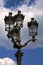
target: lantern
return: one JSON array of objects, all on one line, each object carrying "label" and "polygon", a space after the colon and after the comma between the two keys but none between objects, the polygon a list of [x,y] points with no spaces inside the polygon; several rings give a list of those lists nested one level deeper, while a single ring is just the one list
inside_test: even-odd
[{"label": "lantern", "polygon": [[24,15],[20,13],[22,12],[20,11],[18,11],[18,14],[14,16],[15,21],[14,19],[15,23],[16,21],[16,25],[18,28],[22,28],[23,26]]},{"label": "lantern", "polygon": [[5,31],[11,32],[10,31],[12,30],[14,23],[12,14],[11,11],[7,17],[6,15],[4,21],[5,19]]},{"label": "lantern", "polygon": [[35,18],[31,18],[31,20],[32,21],[28,22],[29,34],[31,36],[34,38],[38,33],[38,24],[36,20],[33,19]]}]

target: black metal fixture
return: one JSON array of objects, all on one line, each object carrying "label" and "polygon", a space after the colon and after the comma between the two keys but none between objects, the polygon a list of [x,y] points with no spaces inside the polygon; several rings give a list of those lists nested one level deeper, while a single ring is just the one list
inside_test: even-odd
[{"label": "black metal fixture", "polygon": [[[35,38],[35,37],[38,33],[38,24],[36,20],[33,19],[35,18],[31,18],[31,20],[32,21],[28,22],[29,34],[31,36],[33,37],[31,38]],[[34,41],[33,40],[33,42],[34,42]]]},{"label": "black metal fixture", "polygon": [[31,39],[27,41],[23,44],[21,44],[21,42],[20,31],[23,26],[23,21],[25,16],[22,14],[21,15],[21,11],[17,11],[19,12],[14,16],[13,17],[11,11],[7,17],[6,15],[4,19],[5,23],[5,31],[9,32],[8,33],[7,35],[9,39],[10,37],[13,44],[13,47],[18,49],[18,50],[15,55],[17,59],[17,65],[21,65],[21,61],[23,54],[21,51],[21,48],[25,47],[30,41],[36,42],[34,41],[36,41],[35,37],[38,33],[38,24],[36,20],[33,19],[35,18],[31,18],[31,20],[32,21],[28,22],[29,34],[31,37],[32,35],[32,39]]}]

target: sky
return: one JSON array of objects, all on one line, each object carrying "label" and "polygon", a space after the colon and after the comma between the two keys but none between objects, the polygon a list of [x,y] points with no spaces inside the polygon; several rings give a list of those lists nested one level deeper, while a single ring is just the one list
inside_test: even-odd
[{"label": "sky", "polygon": [[[24,18],[23,25],[24,25],[22,29],[21,30],[21,40],[22,42],[20,43],[23,43],[27,41],[28,39],[32,39],[31,38],[29,35],[28,27],[27,26],[27,22],[31,22],[30,21],[33,16],[35,19],[35,21],[36,19],[39,24],[38,31],[38,35],[36,36],[36,40],[37,39],[35,43],[31,42],[24,48],[23,47],[22,51],[24,54],[22,60],[22,65],[27,65],[25,64],[29,65],[27,64],[32,65],[43,65],[43,0],[0,0],[0,65],[2,65],[2,62],[3,64],[4,65],[5,65],[6,62],[7,62],[7,65],[8,65],[8,63],[7,60],[5,59],[8,59],[9,61],[9,63],[10,65],[10,59],[12,63],[11,64],[12,65],[13,62],[13,65],[15,65],[16,59],[14,55],[15,54],[17,50],[13,48],[13,43],[11,43],[11,40],[7,38],[6,34],[7,36],[7,32],[5,30],[5,25],[4,20],[5,14],[7,16],[10,11],[11,13],[12,11],[13,15],[17,14],[18,10],[21,10],[21,12],[24,16],[25,14],[25,20]],[[1,61],[3,60],[4,62]]]}]

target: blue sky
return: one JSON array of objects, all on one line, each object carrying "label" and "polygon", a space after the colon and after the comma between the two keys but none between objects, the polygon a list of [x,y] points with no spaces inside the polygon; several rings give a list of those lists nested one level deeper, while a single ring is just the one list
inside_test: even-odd
[{"label": "blue sky", "polygon": [[28,4],[26,5],[29,6],[33,4],[34,5],[35,4],[35,0],[29,0],[31,1],[28,0],[28,2],[24,0],[18,0],[20,1],[16,0],[7,0],[5,7],[7,8],[14,7],[15,8],[24,4]]},{"label": "blue sky", "polygon": [[[31,42],[23,49],[22,50],[23,54],[24,53],[22,60],[22,65],[27,65],[25,64],[30,65],[43,65],[43,0],[0,0],[0,59],[1,57],[0,61],[1,59],[5,60],[5,58],[7,58],[11,59],[16,62],[16,59],[14,55],[15,54],[17,50],[15,49],[13,49],[13,44],[12,44],[10,39],[8,39],[6,35],[7,35],[7,31],[6,33],[5,29],[4,18],[6,14],[7,16],[9,12],[12,12],[14,16],[16,14],[18,10],[21,10],[21,13],[25,15],[24,24],[24,26],[21,30],[21,38],[22,42],[20,43],[23,43],[27,40],[31,38],[29,35],[27,25],[27,21],[30,21],[30,18],[33,17],[36,19],[39,24],[38,33],[37,37],[36,35],[37,41],[35,43]],[[6,62],[3,62],[3,65],[6,65],[4,63]],[[10,64],[10,63],[8,64],[13,65],[15,64]]]}]

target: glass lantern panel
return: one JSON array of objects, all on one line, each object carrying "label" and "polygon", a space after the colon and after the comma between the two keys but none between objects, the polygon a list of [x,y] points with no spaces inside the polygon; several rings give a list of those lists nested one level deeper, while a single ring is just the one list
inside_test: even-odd
[{"label": "glass lantern panel", "polygon": [[10,20],[6,22],[6,24],[11,25],[13,24],[13,21],[10,21]]},{"label": "glass lantern panel", "polygon": [[16,21],[18,22],[22,22],[22,18],[17,18]]},{"label": "glass lantern panel", "polygon": [[5,24],[5,31],[8,31],[9,29],[9,25]]},{"label": "glass lantern panel", "polygon": [[17,22],[17,27],[23,28],[21,27],[23,27],[23,23],[21,22]]},{"label": "glass lantern panel", "polygon": [[37,31],[37,30],[36,26],[31,26],[29,30],[29,35],[32,36],[36,35]]},{"label": "glass lantern panel", "polygon": [[9,25],[5,24],[5,31],[11,31],[13,29],[13,25]]},{"label": "glass lantern panel", "polygon": [[10,25],[10,32],[12,30],[14,26],[12,25]]}]

